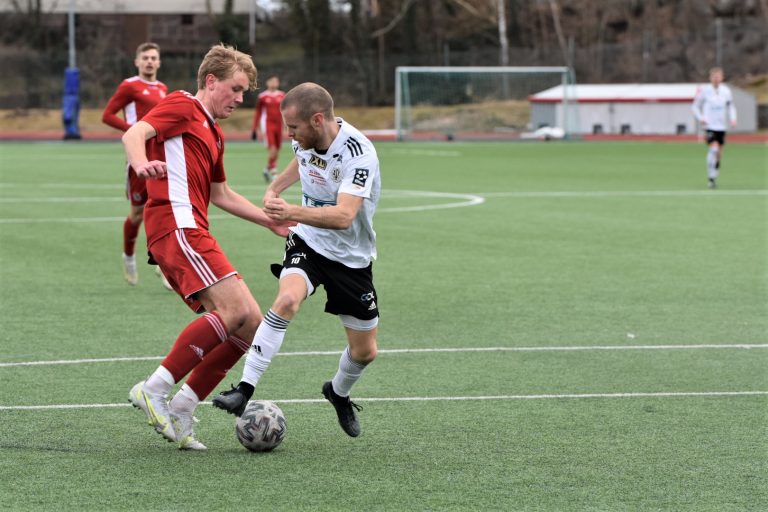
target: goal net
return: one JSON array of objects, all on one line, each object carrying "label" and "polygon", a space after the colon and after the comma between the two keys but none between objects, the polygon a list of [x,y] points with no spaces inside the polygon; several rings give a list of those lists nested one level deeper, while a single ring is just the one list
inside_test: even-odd
[{"label": "goal net", "polygon": [[[397,67],[396,72],[395,95],[395,128],[398,140],[438,139],[445,140],[539,138],[567,138],[572,136],[577,126],[573,74],[569,67]],[[543,92],[547,92],[543,100],[537,97]]]}]

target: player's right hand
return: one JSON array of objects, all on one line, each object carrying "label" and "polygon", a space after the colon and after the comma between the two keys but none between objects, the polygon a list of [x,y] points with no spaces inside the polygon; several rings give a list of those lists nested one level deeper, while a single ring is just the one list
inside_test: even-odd
[{"label": "player's right hand", "polygon": [[167,173],[167,166],[165,162],[154,160],[137,166],[133,168],[138,177],[148,179],[162,179],[166,177]]}]

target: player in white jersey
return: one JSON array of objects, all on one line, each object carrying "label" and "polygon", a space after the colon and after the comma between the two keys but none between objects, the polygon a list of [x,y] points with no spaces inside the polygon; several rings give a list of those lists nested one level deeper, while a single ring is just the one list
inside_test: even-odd
[{"label": "player in white jersey", "polygon": [[[242,380],[236,387],[214,398],[213,405],[239,416],[253,394],[255,386],[282,344],[287,326],[307,298],[323,284],[327,298],[325,311],[338,316],[345,327],[348,345],[342,354],[335,377],[322,385],[322,394],[334,405],[341,428],[353,438],[361,433],[355,410],[362,409],[349,399],[350,390],[377,353],[376,339],[379,313],[372,275],[372,262],[376,257],[376,235],[373,229],[373,218],[380,194],[380,172],[377,154],[371,142],[360,132],[333,113],[333,100],[325,89],[315,83],[304,83],[290,90],[281,103],[282,115],[293,142],[295,158],[268,188],[264,198],[264,210],[271,218],[299,222],[287,239],[283,266],[273,265],[273,271],[280,279],[278,296],[257,331],[247,357]],[[302,205],[289,204],[279,195],[300,179],[302,190]]]},{"label": "player in white jersey", "polygon": [[710,188],[716,188],[716,180],[719,175],[720,161],[725,140],[725,134],[728,126],[735,127],[737,116],[730,87],[722,83],[724,75],[722,68],[716,67],[710,70],[710,84],[701,87],[697,92],[692,105],[693,114],[706,131],[706,141],[709,147],[707,158],[707,169]]}]

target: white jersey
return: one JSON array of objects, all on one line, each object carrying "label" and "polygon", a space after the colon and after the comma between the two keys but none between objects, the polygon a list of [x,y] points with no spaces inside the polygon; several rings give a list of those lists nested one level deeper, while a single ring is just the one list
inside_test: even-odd
[{"label": "white jersey", "polygon": [[706,84],[698,89],[692,105],[692,110],[697,121],[705,123],[705,129],[716,131],[726,131],[730,121],[736,123],[736,110],[734,105],[731,91],[728,86],[721,84],[716,88],[711,84]]},{"label": "white jersey", "polygon": [[320,228],[300,223],[292,228],[313,250],[326,257],[352,268],[366,268],[376,257],[376,234],[373,228],[373,218],[380,195],[381,184],[379,163],[376,151],[370,140],[359,131],[341,118],[337,118],[340,130],[324,155],[312,150],[302,149],[295,140],[292,144],[298,163],[303,196],[302,203],[304,207],[320,207],[336,205],[338,194],[344,193],[365,198],[350,228],[340,230]]}]

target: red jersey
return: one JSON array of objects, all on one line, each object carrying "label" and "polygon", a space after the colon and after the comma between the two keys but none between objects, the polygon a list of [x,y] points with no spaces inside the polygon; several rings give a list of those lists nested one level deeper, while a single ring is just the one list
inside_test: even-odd
[{"label": "red jersey", "polygon": [[[102,115],[102,122],[119,130],[126,131],[134,124],[141,119],[157,104],[167,95],[168,90],[166,85],[160,81],[150,82],[144,80],[138,76],[134,76],[123,81],[110,99]],[[123,119],[116,115],[119,110],[123,110]]]},{"label": "red jersey", "polygon": [[220,126],[195,96],[183,91],[176,91],[169,95],[142,119],[151,125],[158,134],[146,142],[148,160],[164,161],[167,165],[167,175],[165,179],[147,179],[147,188],[149,198],[144,211],[144,220],[148,246],[169,232],[182,228],[208,230],[209,225],[207,215],[212,181],[219,183],[226,180],[223,164],[224,142]]},{"label": "red jersey", "polygon": [[272,91],[266,90],[259,94],[257,100],[252,129],[254,132],[258,127],[263,131],[268,127],[272,129],[276,128],[282,130],[283,121],[280,109],[280,104],[286,93],[280,90]]}]

